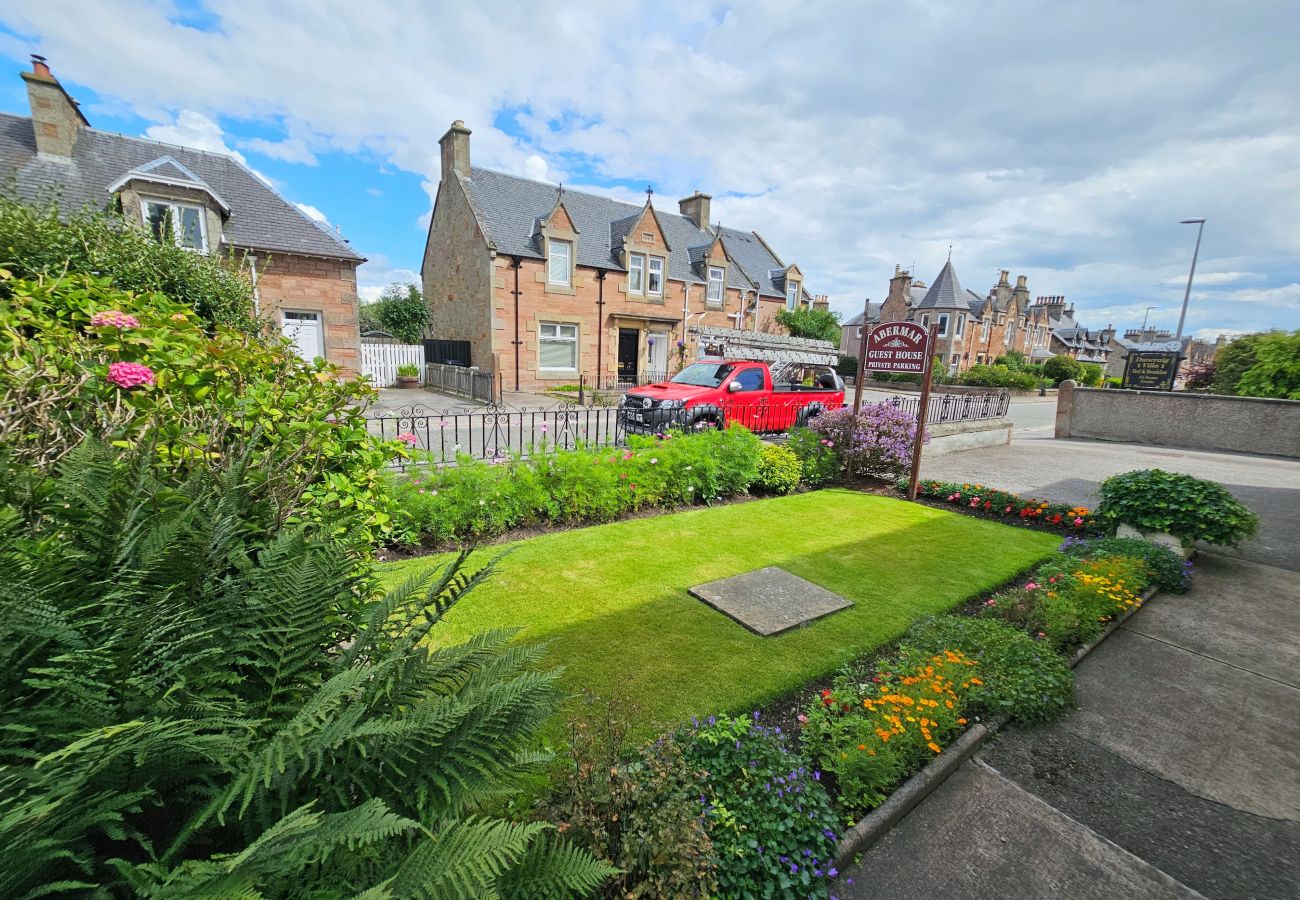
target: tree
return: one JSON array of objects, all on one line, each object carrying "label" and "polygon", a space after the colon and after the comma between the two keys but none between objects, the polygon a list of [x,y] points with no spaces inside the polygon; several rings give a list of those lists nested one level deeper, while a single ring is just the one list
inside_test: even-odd
[{"label": "tree", "polygon": [[1015,350],[1009,350],[995,361],[995,364],[1002,365],[1012,371],[1021,371],[1026,367],[1027,360],[1023,352]]},{"label": "tree", "polygon": [[781,309],[775,316],[776,322],[787,330],[791,336],[814,339],[839,343],[841,332],[838,313],[812,307],[800,307],[793,310]]},{"label": "tree", "polygon": [[419,343],[432,318],[419,287],[413,283],[394,282],[385,288],[377,301],[362,308],[377,322],[379,327],[406,343]]},{"label": "tree", "polygon": [[1089,387],[1096,387],[1101,385],[1103,377],[1104,371],[1101,365],[1094,363],[1085,363],[1081,365],[1081,371],[1079,379],[1082,384]]},{"label": "tree", "polygon": [[1083,373],[1083,366],[1078,361],[1067,355],[1062,354],[1054,356],[1043,364],[1043,373],[1046,378],[1058,383],[1068,379],[1078,381]]},{"label": "tree", "polygon": [[1212,391],[1217,394],[1300,400],[1300,331],[1288,333],[1279,330],[1245,335],[1236,339],[1219,349],[1215,357]]}]

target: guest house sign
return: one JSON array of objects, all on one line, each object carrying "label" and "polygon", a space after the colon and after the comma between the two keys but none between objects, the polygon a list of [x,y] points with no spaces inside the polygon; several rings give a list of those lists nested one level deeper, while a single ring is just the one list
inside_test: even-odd
[{"label": "guest house sign", "polygon": [[928,329],[915,322],[897,322],[879,325],[871,329],[867,337],[864,363],[863,368],[867,370],[912,373],[924,373],[927,356]]}]

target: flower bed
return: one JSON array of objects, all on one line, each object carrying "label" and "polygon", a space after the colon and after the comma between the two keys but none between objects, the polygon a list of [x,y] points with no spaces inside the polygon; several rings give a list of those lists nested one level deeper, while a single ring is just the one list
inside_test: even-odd
[{"label": "flower bed", "polygon": [[[1102,525],[1093,512],[1084,506],[1074,506],[1033,498],[1026,498],[1016,494],[978,484],[946,482],[935,480],[919,480],[917,496],[945,502],[967,512],[1005,520],[1016,520],[1073,534],[1092,534],[1100,531]],[[907,491],[907,481],[899,479],[898,490]]]}]

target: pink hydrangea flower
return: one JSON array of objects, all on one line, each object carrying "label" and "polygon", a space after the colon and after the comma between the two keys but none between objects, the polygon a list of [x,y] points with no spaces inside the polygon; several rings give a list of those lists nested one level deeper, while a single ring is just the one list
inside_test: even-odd
[{"label": "pink hydrangea flower", "polygon": [[147,366],[132,362],[114,362],[109,364],[107,378],[110,382],[123,389],[128,389],[143,385],[152,385],[156,382],[154,372]]},{"label": "pink hydrangea flower", "polygon": [[109,310],[96,313],[91,317],[91,325],[101,327],[107,326],[122,329],[129,329],[139,327],[140,323],[135,317],[117,310]]},{"label": "pink hydrangea flower", "polygon": [[406,444],[410,447],[414,447],[418,442],[417,436],[413,433],[408,432],[397,435],[396,441],[397,440]]},{"label": "pink hydrangea flower", "polygon": [[1038,589],[1039,585],[1034,582],[1030,582],[1025,585],[1025,590],[1032,591]]}]

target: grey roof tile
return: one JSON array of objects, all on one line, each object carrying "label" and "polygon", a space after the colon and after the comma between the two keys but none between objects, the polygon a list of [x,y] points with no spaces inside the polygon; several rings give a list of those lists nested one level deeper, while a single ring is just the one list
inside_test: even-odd
[{"label": "grey roof tile", "polygon": [[[38,157],[30,118],[0,113],[0,189],[15,190],[19,198],[33,203],[56,198],[63,209],[107,209],[113,200],[107,189],[130,171],[155,164],[154,173],[179,180],[190,174],[229,205],[231,213],[223,228],[223,240],[233,247],[362,261],[363,257],[328,228],[322,227],[229,155],[170,145],[91,128],[80,131],[70,162]],[[167,164],[165,157],[182,168]]]},{"label": "grey roof tile", "polygon": [[960,284],[950,259],[948,260],[918,306],[922,309],[969,309],[969,301],[966,293]]}]

